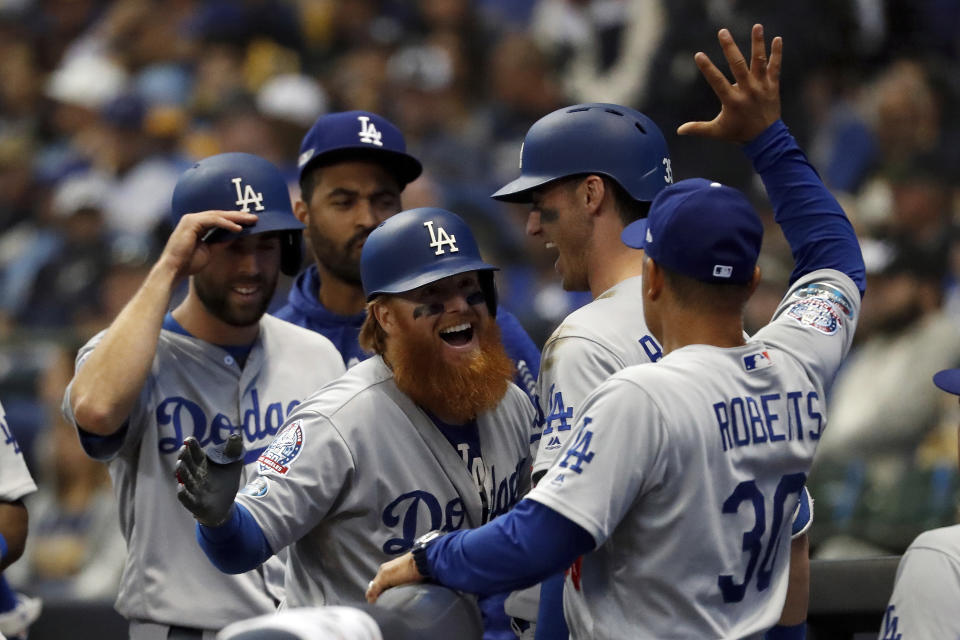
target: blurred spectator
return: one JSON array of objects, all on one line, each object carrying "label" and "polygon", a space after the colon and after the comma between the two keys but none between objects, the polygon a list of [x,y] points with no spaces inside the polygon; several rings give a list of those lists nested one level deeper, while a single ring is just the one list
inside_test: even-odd
[{"label": "blurred spectator", "polygon": [[103,213],[110,189],[109,180],[93,172],[67,179],[59,185],[52,202],[51,209],[56,222],[57,246],[36,273],[23,306],[17,310],[18,319],[35,327],[65,326],[97,313],[98,301],[97,292],[110,260],[110,243],[105,227]]},{"label": "blurred spectator", "polygon": [[937,391],[927,382],[934,371],[960,363],[960,328],[943,308],[942,278],[946,268],[945,245],[934,251],[899,241],[881,243],[867,241],[863,248],[869,279],[858,334],[859,340],[833,386],[826,431],[811,476],[811,490],[818,500],[818,516],[814,536],[845,537],[824,541],[819,554],[865,553],[879,548],[891,553],[901,553],[920,526],[938,525],[955,517],[950,483],[956,483],[955,474],[944,475],[930,456],[920,457],[925,439],[936,434],[942,417]]},{"label": "blurred spectator", "polygon": [[60,415],[59,407],[63,392],[73,373],[73,348],[60,348],[53,355],[40,383],[40,395],[48,415],[47,437],[39,451],[38,492],[28,499],[30,514],[30,534],[22,560],[4,573],[13,585],[46,600],[88,600],[111,601],[116,595],[126,553],[118,522],[118,514],[106,468],[83,453],[74,429]]}]

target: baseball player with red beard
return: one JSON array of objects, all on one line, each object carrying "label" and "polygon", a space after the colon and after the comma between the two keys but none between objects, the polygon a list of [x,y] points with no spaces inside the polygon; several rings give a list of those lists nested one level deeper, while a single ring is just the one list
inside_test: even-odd
[{"label": "baseball player with red beard", "polygon": [[[507,512],[529,488],[529,436],[537,416],[527,396],[510,381],[514,369],[498,337],[493,267],[482,260],[469,227],[457,216],[442,209],[424,208],[400,212],[379,225],[365,240],[360,267],[369,310],[360,333],[361,344],[375,355],[351,367],[345,375],[308,398],[289,418],[275,442],[259,457],[259,476],[234,497],[239,466],[226,460],[209,460],[190,439],[181,452],[178,472],[189,498],[183,502],[198,519],[198,539],[213,564],[227,573],[248,572],[285,546],[289,551],[285,585],[289,607],[363,603],[367,582],[379,564],[410,549],[419,536],[431,530],[451,531],[476,527]],[[510,633],[500,596],[481,599],[487,638]]]},{"label": "baseball player with red beard", "polygon": [[589,551],[563,598],[573,638],[674,637],[758,637],[778,621],[787,595],[790,519],[800,501],[806,474],[824,427],[824,394],[851,343],[865,281],[863,263],[852,227],[778,117],[781,40],[775,39],[768,64],[760,25],[754,27],[752,60],[749,66],[725,29],[719,38],[738,84],[732,86],[702,53],[696,62],[724,104],[720,115],[709,123],[687,123],[680,131],[743,142],[764,182],[796,262],[789,289],[770,324],[750,339],[743,334],[742,310],[760,279],[756,264],[763,232],[761,220],[741,193],[700,178],[665,187],[653,200],[648,219],[632,223],[621,234],[626,246],[645,249],[641,287],[645,323],[665,355],[656,365],[635,365],[613,375],[581,402],[569,439],[537,487],[512,512],[478,530],[426,537],[409,554],[383,565],[367,591],[370,602],[389,586],[428,579],[469,592],[528,586]]}]

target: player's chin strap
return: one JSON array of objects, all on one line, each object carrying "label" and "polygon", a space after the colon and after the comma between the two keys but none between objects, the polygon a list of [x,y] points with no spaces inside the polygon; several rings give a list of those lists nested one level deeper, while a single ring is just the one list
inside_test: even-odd
[{"label": "player's chin strap", "polygon": [[212,448],[205,454],[196,438],[188,437],[179,451],[175,474],[180,484],[177,495],[178,499],[194,516],[200,524],[210,527],[220,526],[229,518],[241,477],[244,453],[242,437],[238,434],[231,434],[224,444]]}]

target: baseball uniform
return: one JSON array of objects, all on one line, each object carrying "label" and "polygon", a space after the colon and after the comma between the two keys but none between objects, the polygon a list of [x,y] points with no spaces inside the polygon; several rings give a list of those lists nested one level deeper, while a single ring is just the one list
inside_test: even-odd
[{"label": "baseball uniform", "polygon": [[879,640],[909,640],[923,638],[960,638],[960,621],[956,614],[956,605],[960,598],[960,524],[922,532],[911,544],[900,560],[893,591],[878,636]]},{"label": "baseball uniform", "polygon": [[29,494],[34,492],[37,488],[29,472],[19,445],[7,422],[6,415],[2,405],[0,405],[0,501],[12,502],[20,499]]},{"label": "baseball uniform", "polygon": [[[259,476],[242,490],[236,500],[252,514],[273,550],[289,546],[286,580],[287,603],[291,606],[364,603],[365,587],[381,562],[409,550],[417,537],[436,528],[445,531],[475,527],[509,510],[529,488],[529,435],[535,412],[526,396],[512,384],[498,406],[475,419],[476,442],[454,448],[432,418],[397,388],[391,371],[377,355],[349,369],[345,375],[309,398],[294,411],[274,443],[259,457]],[[470,424],[452,429],[470,430]]]},{"label": "baseball uniform", "polygon": [[[93,458],[108,462],[118,501],[121,529],[128,545],[128,561],[122,576],[116,609],[128,619],[216,630],[235,620],[273,611],[276,605],[261,570],[234,576],[223,574],[210,565],[195,541],[195,523],[192,515],[179,504],[172,481],[178,450],[187,436],[195,436],[204,448],[223,443],[229,434],[240,431],[246,448],[246,475],[251,477],[257,459],[301,400],[344,371],[342,360],[328,339],[267,315],[261,318],[259,335],[241,368],[229,350],[189,336],[168,314],[161,332],[151,370],[125,426],[113,436],[101,437],[86,433],[77,424],[84,449]],[[81,349],[76,360],[78,370],[103,337],[101,332]],[[71,384],[64,395],[63,412],[75,425],[70,402]]]},{"label": "baseball uniform", "polygon": [[[574,589],[564,589],[565,610],[573,638],[676,637],[754,637],[773,626],[779,618],[787,588],[791,520],[826,419],[825,391],[850,346],[860,306],[860,292],[847,274],[823,268],[796,280],[780,304],[771,323],[740,347],[723,349],[705,345],[688,345],[669,354],[654,366],[634,366],[614,375],[583,402],[573,437],[529,497],[553,510],[590,532],[598,547],[571,570]],[[590,615],[580,616],[580,604]]]},{"label": "baseball uniform", "polygon": [[630,365],[655,362],[663,356],[660,346],[649,333],[643,320],[642,285],[641,276],[636,276],[619,282],[588,304],[570,314],[548,339],[544,346],[537,388],[543,414],[543,431],[533,435],[534,475],[547,470],[570,437],[576,411],[584,398],[611,375]]}]

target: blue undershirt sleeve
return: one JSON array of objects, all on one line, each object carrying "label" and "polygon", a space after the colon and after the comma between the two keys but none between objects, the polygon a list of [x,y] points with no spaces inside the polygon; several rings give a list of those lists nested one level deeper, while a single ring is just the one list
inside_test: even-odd
[{"label": "blue undershirt sleeve", "polygon": [[532,500],[525,499],[520,501],[514,509],[477,529],[454,532],[440,538],[427,548],[427,562],[433,581],[459,590],[481,594],[489,594],[526,588],[570,566],[576,558],[595,549],[595,541],[585,529],[549,508]]},{"label": "blue undershirt sleeve", "polygon": [[751,159],[755,169],[762,179],[774,209],[775,219],[780,226],[791,248],[795,263],[791,284],[807,273],[826,268],[838,270],[849,276],[857,286],[862,296],[866,285],[864,264],[858,241],[851,224],[837,201],[829,191],[783,122],[778,120],[752,141],[744,146],[744,151]]},{"label": "blue undershirt sleeve", "polygon": [[210,527],[197,523],[196,528],[196,537],[199,544],[213,565],[223,572],[230,574],[239,574],[255,569],[272,556],[273,552],[262,530],[248,510],[240,504],[235,502],[229,519],[220,527]]}]

